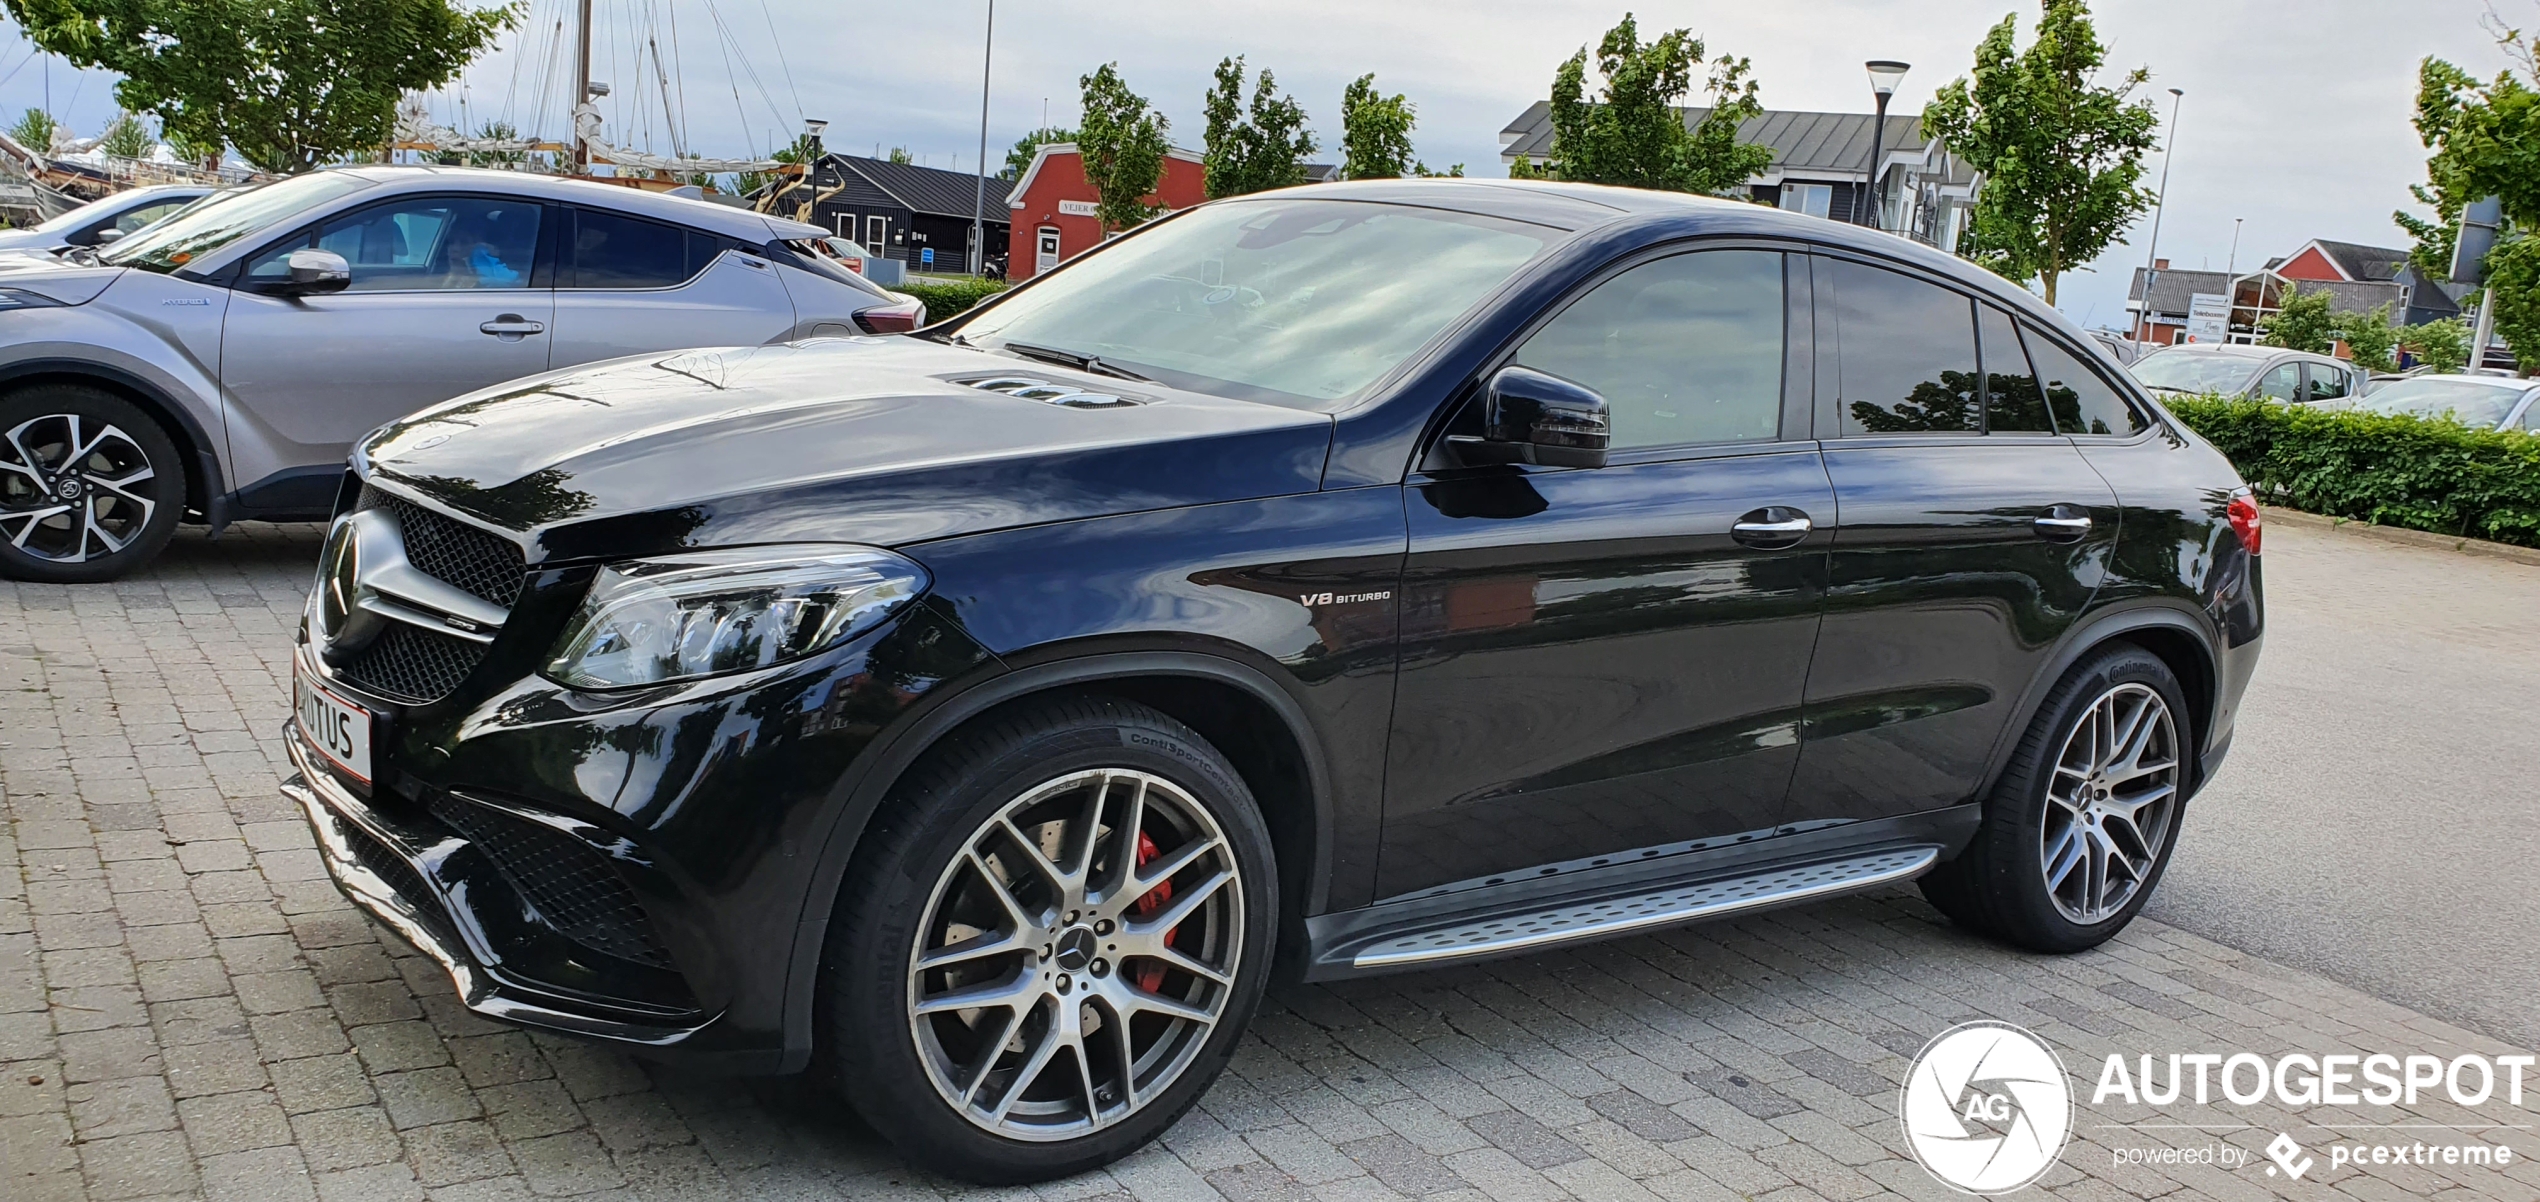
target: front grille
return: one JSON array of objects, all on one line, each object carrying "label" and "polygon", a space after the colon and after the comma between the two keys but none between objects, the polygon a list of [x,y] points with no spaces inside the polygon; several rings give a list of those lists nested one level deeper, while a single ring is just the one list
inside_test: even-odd
[{"label": "front grille", "polygon": [[525,570],[525,556],[518,545],[494,533],[460,522],[365,484],[355,509],[384,508],[396,517],[402,531],[408,561],[421,571],[507,610],[517,599]]},{"label": "front grille", "polygon": [[436,894],[429,889],[421,876],[406,859],[381,843],[365,831],[346,822],[343,826],[355,860],[382,880],[411,906],[422,908],[436,903]]},{"label": "front grille", "polygon": [[[525,559],[519,546],[503,537],[434,512],[369,485],[363,485],[355,510],[384,509],[397,519],[408,562],[421,571],[506,610],[517,600],[525,575]],[[340,676],[355,685],[406,704],[426,704],[443,697],[464,681],[486,654],[487,645],[404,622],[391,622],[371,645],[338,669]]]},{"label": "front grille", "polygon": [[600,953],[665,970],[674,967],[635,894],[602,852],[565,833],[539,823],[477,805],[444,798],[430,803],[432,815],[483,852],[513,889],[557,932]]},{"label": "front grille", "polygon": [[372,644],[336,673],[354,685],[406,704],[427,704],[451,692],[472,672],[486,651],[486,645],[401,622],[389,622]]}]

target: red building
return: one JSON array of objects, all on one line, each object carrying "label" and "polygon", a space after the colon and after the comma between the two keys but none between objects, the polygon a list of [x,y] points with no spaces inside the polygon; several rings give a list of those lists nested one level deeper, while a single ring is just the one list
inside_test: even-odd
[{"label": "red building", "polygon": [[[1102,242],[1106,235],[1096,211],[1098,194],[1085,175],[1079,153],[1072,142],[1043,145],[1008,194],[1011,219],[1005,274],[1009,280],[1022,281]],[[1167,151],[1162,181],[1144,201],[1178,211],[1205,201],[1203,165],[1199,153],[1176,148]]]}]

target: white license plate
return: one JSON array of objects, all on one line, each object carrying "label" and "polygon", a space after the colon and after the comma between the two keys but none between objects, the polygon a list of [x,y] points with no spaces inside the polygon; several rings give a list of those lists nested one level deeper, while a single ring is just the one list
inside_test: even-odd
[{"label": "white license plate", "polygon": [[294,679],[295,701],[298,727],[310,746],[344,772],[366,785],[371,782],[371,715],[366,709],[344,702],[310,679],[305,669],[295,664]]}]

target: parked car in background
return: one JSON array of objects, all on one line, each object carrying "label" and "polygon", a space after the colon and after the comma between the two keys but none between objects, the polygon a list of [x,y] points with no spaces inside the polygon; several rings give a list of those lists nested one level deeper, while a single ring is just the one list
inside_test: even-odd
[{"label": "parked car in background", "polygon": [[2149,351],[2161,349],[2105,331],[2090,331],[2088,336],[2121,365],[2130,365]]},{"label": "parked car in background", "polygon": [[51,581],[109,580],[149,560],[188,512],[217,528],[232,520],[325,517],[353,441],[386,421],[463,392],[596,360],[700,346],[738,346],[909,328],[920,308],[861,279],[812,247],[824,231],[737,208],[584,181],[462,168],[365,166],[315,172],[232,193],[131,234],[80,260],[0,255],[0,575]]},{"label": "parked car in background", "polygon": [[2540,382],[2486,374],[2427,374],[2389,383],[2365,398],[2355,407],[2370,412],[2435,418],[2448,416],[2464,424],[2478,429],[2540,431]]},{"label": "parked car in background", "polygon": [[0,230],[0,252],[55,252],[72,247],[101,247],[159,220],[218,190],[210,185],[157,185],[133,188],[78,207],[26,229]]},{"label": "parked car in background", "polygon": [[359,443],[295,646],[290,795],[346,896],[443,965],[476,1013],[727,1070],[822,1073],[916,1164],[979,1181],[1039,1181],[1127,1156],[1185,1114],[1234,1055],[1275,963],[1312,982],[1475,962],[1914,880],[1953,921],[2028,950],[2072,953],[2115,936],[2152,896],[2194,796],[2223,760],[2263,636],[2260,510],[2224,456],[2164,415],[2066,319],[1998,276],[1903,238],[1778,209],[1659,191],[1481,180],[1365,180],[1229,197],[1150,223],[919,334],[627,359],[476,392],[394,422]]},{"label": "parked car in background", "polygon": [[896,276],[900,265],[893,261],[869,257],[864,247],[846,238],[831,236],[808,241],[808,249],[824,254],[855,276],[859,284],[892,301],[891,307],[863,310],[859,316],[860,323],[869,333],[905,332],[925,323],[928,317],[925,306],[917,297],[883,288],[866,273],[877,264],[887,265]]},{"label": "parked car in background", "polygon": [[2364,395],[2370,387],[2367,375],[2349,363],[2324,355],[2262,346],[2193,344],[2166,348],[2143,356],[2128,367],[2132,375],[2145,386],[2159,392],[2240,396],[2297,404],[2343,401]]}]

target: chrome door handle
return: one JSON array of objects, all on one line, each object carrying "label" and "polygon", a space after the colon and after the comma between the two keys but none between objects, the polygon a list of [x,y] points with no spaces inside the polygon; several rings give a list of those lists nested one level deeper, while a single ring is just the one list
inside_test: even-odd
[{"label": "chrome door handle", "polygon": [[1804,540],[1813,529],[1813,521],[1803,512],[1781,507],[1771,507],[1749,513],[1731,525],[1730,536],[1741,544],[1761,549],[1777,549],[1793,546]]},{"label": "chrome door handle", "polygon": [[2059,505],[2033,520],[2033,528],[2040,537],[2056,542],[2076,542],[2087,536],[2093,525],[2093,520],[2076,506]]},{"label": "chrome door handle", "polygon": [[503,314],[492,320],[480,324],[479,329],[482,333],[499,337],[508,342],[517,341],[528,335],[543,333],[544,323],[526,319],[517,314]]}]

